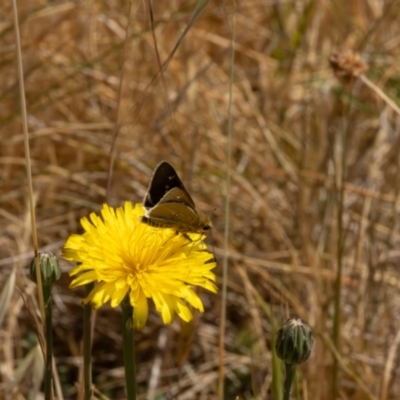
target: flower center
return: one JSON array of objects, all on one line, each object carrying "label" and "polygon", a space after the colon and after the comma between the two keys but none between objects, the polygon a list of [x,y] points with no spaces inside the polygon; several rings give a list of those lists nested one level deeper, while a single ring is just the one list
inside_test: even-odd
[{"label": "flower center", "polygon": [[136,263],[135,267],[133,268],[137,273],[141,273],[144,272],[145,268],[145,266],[140,263]]}]

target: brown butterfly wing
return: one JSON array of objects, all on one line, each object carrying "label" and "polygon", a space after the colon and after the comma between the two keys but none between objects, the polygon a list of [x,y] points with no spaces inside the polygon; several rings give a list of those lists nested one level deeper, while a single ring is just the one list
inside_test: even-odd
[{"label": "brown butterfly wing", "polygon": [[181,190],[187,194],[188,199],[190,199],[189,203],[194,205],[193,201],[188,193],[186,189],[175,170],[167,161],[162,161],[156,168],[153,174],[148,190],[144,199],[143,204],[146,209],[150,209],[160,202],[161,199],[172,189],[176,188]]},{"label": "brown butterfly wing", "polygon": [[158,204],[147,212],[145,217],[142,217],[142,221],[152,226],[156,227],[173,228],[180,232],[202,232],[201,222],[198,213],[192,208],[183,203],[164,202]]},{"label": "brown butterfly wing", "polygon": [[157,205],[159,205],[165,203],[182,203],[193,210],[196,214],[195,205],[192,199],[186,190],[183,190],[179,188],[173,188],[164,195]]},{"label": "brown butterfly wing", "polygon": [[197,211],[193,200],[182,183],[173,167],[168,163],[164,161],[158,165],[155,171],[143,203],[147,213],[140,219],[145,223],[153,227],[168,228],[173,228],[182,233],[193,232],[202,233],[211,228],[211,223],[208,217],[204,215],[200,215]]}]

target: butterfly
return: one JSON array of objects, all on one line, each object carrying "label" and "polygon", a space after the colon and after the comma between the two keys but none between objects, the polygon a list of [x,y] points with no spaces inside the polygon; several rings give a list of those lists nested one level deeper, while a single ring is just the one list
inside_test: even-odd
[{"label": "butterfly", "polygon": [[143,201],[143,205],[145,209],[145,215],[141,217],[141,221],[153,227],[166,228],[171,228],[181,233],[197,233],[202,234],[210,230],[212,226],[209,217],[204,214],[200,213],[196,210],[194,202],[180,179],[174,168],[167,162],[163,161],[156,167],[147,192]]}]

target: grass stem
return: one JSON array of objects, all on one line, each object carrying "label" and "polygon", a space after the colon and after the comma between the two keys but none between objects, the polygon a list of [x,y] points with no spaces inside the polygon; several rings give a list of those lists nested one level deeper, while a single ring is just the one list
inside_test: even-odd
[{"label": "grass stem", "polygon": [[[32,174],[28,130],[28,121],[25,94],[25,89],[23,68],[22,59],[20,34],[19,29],[18,12],[16,0],[12,0],[15,33],[16,51],[17,59],[18,77],[20,93],[20,98],[22,122],[23,127],[24,147],[26,166],[27,184],[28,182],[29,204],[32,232],[32,236],[36,266],[36,275],[38,290],[39,303],[42,320],[45,320],[45,314],[42,284],[39,265],[38,248],[38,240],[36,227],[35,206],[34,208],[33,189]],[[40,330],[39,334],[43,336],[43,330]]]},{"label": "grass stem", "polygon": [[[353,94],[350,91],[350,100],[348,104],[347,112],[345,118],[345,127],[339,131],[339,140],[340,158],[336,170],[337,174],[336,185],[337,207],[337,270],[334,288],[334,309],[333,332],[333,343],[340,354],[341,314],[341,299],[342,287],[343,265],[343,256],[345,237],[345,231],[343,226],[344,206],[345,187],[347,163],[347,155],[350,126],[350,117]],[[335,356],[333,364],[332,385],[332,399],[334,400],[338,397],[339,391],[339,361]]]}]

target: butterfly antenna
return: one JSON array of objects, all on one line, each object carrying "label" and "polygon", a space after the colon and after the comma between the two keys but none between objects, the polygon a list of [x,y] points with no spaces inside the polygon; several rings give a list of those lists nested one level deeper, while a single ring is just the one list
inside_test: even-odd
[{"label": "butterfly antenna", "polygon": [[218,209],[216,207],[209,213],[208,217],[211,221],[211,217],[213,213]]},{"label": "butterfly antenna", "polygon": [[[215,254],[214,240],[212,232],[212,230],[211,228],[210,237],[211,244],[213,255],[214,255],[214,259],[216,259]],[[208,217],[211,222],[211,220],[212,214],[218,209],[216,208],[215,208],[209,213]]]}]

